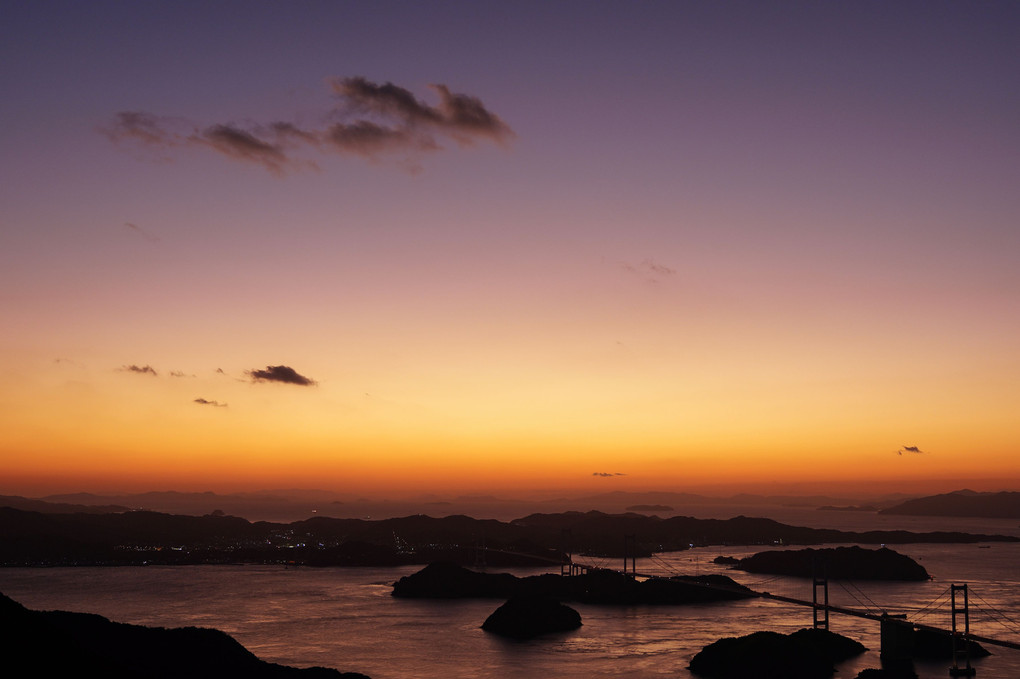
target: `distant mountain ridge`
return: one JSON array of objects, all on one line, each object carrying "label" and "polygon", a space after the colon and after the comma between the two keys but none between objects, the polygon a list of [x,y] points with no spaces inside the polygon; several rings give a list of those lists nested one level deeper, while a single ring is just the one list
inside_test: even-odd
[{"label": "distant mountain ridge", "polygon": [[[0,497],[0,505],[50,513],[142,510],[199,516],[217,511],[255,521],[287,522],[319,516],[338,518],[394,518],[419,513],[442,516],[461,514],[482,518],[508,519],[538,512],[547,513],[596,510],[608,513],[620,513],[632,510],[669,514],[685,514],[725,507],[740,508],[733,513],[752,513],[755,506],[807,508],[824,506],[861,504],[864,499],[818,495],[813,496],[740,494],[722,497],[670,491],[620,491],[545,499],[504,498],[488,495],[463,495],[446,497],[430,495],[407,499],[371,499],[348,493],[302,489],[279,489],[235,493],[156,491],[128,494],[71,493],[51,495],[39,498]],[[869,504],[885,507],[911,496],[897,494],[868,499]]]},{"label": "distant mountain ridge", "polygon": [[99,504],[87,502],[79,503],[65,502],[28,498],[20,496],[12,496],[0,495],[0,507],[10,507],[30,511],[45,513],[114,513],[129,511],[130,507],[114,504]]},{"label": "distant mountain ridge", "polygon": [[977,492],[966,489],[949,493],[912,499],[891,507],[881,510],[880,514],[926,516],[993,518],[1020,518],[1020,492],[1012,492],[1008,491],[993,493]]},{"label": "distant mountain ridge", "polygon": [[[1017,537],[948,532],[914,533],[900,530],[846,531],[791,526],[773,520],[740,516],[725,520],[582,512],[534,514],[509,522],[456,515],[439,518],[417,515],[384,520],[341,519],[322,517],[289,523],[250,522],[242,518],[212,514],[200,517],[136,511],[113,514],[47,514],[0,507],[0,565],[94,565],[232,563],[289,563],[326,566],[381,566],[424,563],[441,560],[472,564],[479,556],[479,545],[486,546],[485,559],[491,565],[518,565],[561,562],[564,552],[614,558],[627,553],[645,557],[655,552],[683,550],[694,544],[792,544],[809,545],[828,543],[968,543],[994,541],[1020,541]],[[628,549],[627,535],[636,536]]]}]

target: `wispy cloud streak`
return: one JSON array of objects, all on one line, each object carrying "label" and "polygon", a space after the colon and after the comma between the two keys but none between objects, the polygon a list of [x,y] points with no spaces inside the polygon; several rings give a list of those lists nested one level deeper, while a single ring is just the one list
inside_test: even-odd
[{"label": "wispy cloud streak", "polygon": [[159,242],[160,238],[137,225],[130,222],[125,222],[123,227],[137,234],[146,240],[152,242]]}]

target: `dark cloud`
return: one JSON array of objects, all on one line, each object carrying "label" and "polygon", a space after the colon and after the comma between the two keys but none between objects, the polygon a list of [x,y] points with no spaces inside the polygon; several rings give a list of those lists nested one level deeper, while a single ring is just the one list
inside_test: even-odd
[{"label": "dark cloud", "polygon": [[627,474],[618,472],[616,473],[596,472],[592,474],[592,476],[601,477],[607,477],[624,476]]},{"label": "dark cloud", "polygon": [[278,145],[258,138],[251,132],[229,125],[215,125],[192,137],[195,142],[207,145],[213,149],[231,158],[258,163],[277,174],[282,174],[289,161],[286,155]]},{"label": "dark cloud", "polygon": [[288,366],[267,366],[264,370],[260,369],[251,370],[246,373],[255,381],[265,381],[278,382],[298,385],[303,386],[311,386],[316,384],[315,381],[298,373],[292,368]]},{"label": "dark cloud", "polygon": [[381,85],[373,83],[361,76],[330,80],[334,91],[341,99],[347,108],[355,112],[372,114],[385,118],[395,119],[395,123],[405,131],[433,129],[438,132],[450,135],[462,143],[472,143],[475,137],[484,137],[500,143],[506,142],[514,136],[513,131],[495,114],[488,110],[477,97],[452,92],[445,84],[433,84],[429,87],[440,96],[439,105],[434,107],[418,99],[408,90],[388,82]]},{"label": "dark cloud", "polygon": [[331,87],[349,109],[358,113],[376,114],[381,116],[398,118],[410,125],[421,124],[442,124],[443,117],[437,110],[417,100],[410,91],[389,82],[382,85],[377,85],[360,76],[344,78],[334,78],[329,80]]},{"label": "dark cloud", "polygon": [[327,139],[336,149],[368,157],[373,157],[395,148],[415,149],[423,151],[435,150],[439,147],[429,135],[413,134],[406,130],[390,128],[368,121],[363,120],[350,124],[337,123],[327,129]]},{"label": "dark cloud", "polygon": [[169,374],[171,377],[180,378],[190,377],[194,378],[197,375],[191,374],[192,375],[187,374],[182,371],[175,370],[170,372]]},{"label": "dark cloud", "polygon": [[440,99],[435,106],[418,99],[408,90],[388,82],[380,85],[361,77],[330,78],[329,85],[339,100],[337,107],[323,116],[329,122],[320,129],[304,129],[289,121],[275,121],[265,125],[242,126],[228,122],[205,126],[140,111],[117,112],[111,125],[103,131],[112,141],[129,142],[156,149],[191,147],[208,148],[232,159],[260,165],[276,175],[302,166],[316,168],[315,164],[294,154],[311,147],[370,158],[392,153],[415,154],[440,150],[439,136],[451,139],[461,146],[470,146],[481,138],[503,145],[515,136],[511,128],[476,97],[453,92],[444,84],[429,85]]},{"label": "dark cloud", "polygon": [[215,407],[227,407],[228,404],[219,402],[214,400],[209,400],[202,398],[196,398],[193,402],[197,404],[203,405],[207,405]]},{"label": "dark cloud", "polygon": [[924,454],[924,452],[916,446],[903,446],[902,448],[896,451],[899,456],[905,453],[920,454]]},{"label": "dark cloud", "polygon": [[124,366],[120,369],[123,371],[141,374],[146,374],[154,376],[158,375],[157,371],[149,365],[141,366],[132,364]]},{"label": "dark cloud", "polygon": [[[445,85],[437,84],[430,86],[441,96],[440,110],[443,114],[443,126],[456,132],[458,140],[470,143],[472,135],[486,137],[499,143],[503,143],[514,137],[514,133],[498,116],[487,110],[478,98],[462,94],[451,93]],[[463,139],[460,135],[465,135]]]}]

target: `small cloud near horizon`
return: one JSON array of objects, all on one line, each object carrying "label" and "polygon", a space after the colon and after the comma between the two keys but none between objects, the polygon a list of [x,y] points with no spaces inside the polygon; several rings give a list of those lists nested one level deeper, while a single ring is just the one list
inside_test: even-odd
[{"label": "small cloud near horizon", "polygon": [[209,400],[202,398],[197,398],[192,401],[197,404],[223,408],[228,407],[228,403],[221,403],[217,401],[213,400]]},{"label": "small cloud near horizon", "polygon": [[154,376],[158,376],[157,371],[149,365],[140,366],[133,364],[124,366],[120,369],[121,371],[137,373],[138,374],[148,374]]},{"label": "small cloud near horizon", "polygon": [[619,263],[620,268],[629,274],[639,277],[646,283],[653,285],[659,284],[663,278],[675,276],[677,271],[650,258],[646,258],[636,264],[629,262],[623,261]]},{"label": "small cloud near horizon", "polygon": [[905,453],[920,454],[924,454],[926,453],[916,446],[903,446],[902,448],[896,451],[897,455],[902,455]]},{"label": "small cloud near horizon", "polygon": [[[419,99],[410,91],[388,82],[381,85],[357,76],[328,79],[327,83],[339,102],[323,116],[331,122],[317,129],[303,129],[293,122],[283,121],[243,126],[232,123],[218,123],[205,126],[185,120],[156,115],[143,111],[123,111],[116,113],[113,122],[101,131],[113,142],[126,142],[161,151],[183,148],[206,148],[234,160],[256,164],[279,176],[298,168],[319,169],[315,163],[294,153],[312,149],[377,160],[381,155],[393,153],[413,154],[443,150],[437,138],[448,138],[461,147],[473,146],[478,140],[487,140],[504,147],[515,135],[511,128],[476,97],[453,92],[444,84],[429,85],[440,101],[435,106]],[[145,234],[139,227],[128,223],[128,227]]]},{"label": "small cloud near horizon", "polygon": [[254,382],[266,381],[269,382],[277,382],[302,386],[312,386],[317,384],[316,381],[300,374],[290,366],[268,366],[264,369],[255,369],[246,372]]},{"label": "small cloud near horizon", "polygon": [[600,477],[607,477],[626,476],[626,474],[617,472],[616,473],[598,472],[594,472],[591,476]]},{"label": "small cloud near horizon", "polygon": [[139,226],[130,222],[125,222],[123,227],[137,234],[150,242],[159,242],[160,238]]}]

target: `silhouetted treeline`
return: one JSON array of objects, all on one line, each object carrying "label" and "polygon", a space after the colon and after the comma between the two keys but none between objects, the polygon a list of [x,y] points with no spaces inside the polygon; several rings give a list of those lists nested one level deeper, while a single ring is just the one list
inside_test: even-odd
[{"label": "silhouetted treeline", "polygon": [[830,549],[774,550],[758,553],[739,560],[736,569],[754,573],[789,575],[803,577],[826,577],[835,579],[924,581],[930,579],[930,575],[925,568],[911,558],[887,548],[874,550],[851,546]]},{"label": "silhouetted treeline", "polygon": [[238,517],[210,515],[199,517],[137,511],[114,514],[46,514],[0,507],[0,565],[138,564],[143,563],[177,564],[235,562],[322,565],[375,565],[422,564],[440,560],[469,564],[483,558],[488,565],[509,566],[558,561],[564,553],[616,557],[686,549],[691,545],[728,544],[768,544],[813,545],[827,543],[876,543],[1018,541],[1013,537],[941,532],[873,531],[860,533],[790,526],[767,519],[740,517],[724,520],[677,517],[666,519],[635,514],[608,515],[599,512],[536,514],[509,522],[478,520],[463,516],[436,518],[420,515],[382,520],[317,518],[291,523],[250,522]]}]

